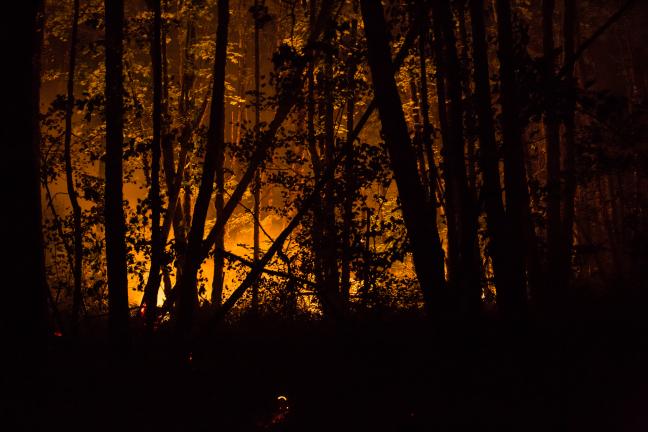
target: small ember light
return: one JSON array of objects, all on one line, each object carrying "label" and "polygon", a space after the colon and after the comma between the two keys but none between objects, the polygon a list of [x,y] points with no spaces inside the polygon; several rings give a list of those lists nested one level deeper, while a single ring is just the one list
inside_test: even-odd
[{"label": "small ember light", "polygon": [[63,335],[61,331],[58,330],[54,332],[54,336],[57,337],[62,337]]},{"label": "small ember light", "polygon": [[146,309],[146,305],[144,304],[143,303],[139,310],[140,316],[142,316],[142,318],[145,314]]}]

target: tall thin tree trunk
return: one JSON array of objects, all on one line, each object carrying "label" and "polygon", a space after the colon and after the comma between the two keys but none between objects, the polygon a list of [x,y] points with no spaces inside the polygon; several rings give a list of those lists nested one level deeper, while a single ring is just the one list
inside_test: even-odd
[{"label": "tall thin tree trunk", "polygon": [[[352,59],[349,59],[348,63],[347,78],[349,85],[347,101],[347,114],[346,118],[347,136],[344,142],[346,156],[344,164],[344,187],[343,210],[342,237],[342,259],[340,283],[342,300],[344,307],[348,307],[350,295],[350,283],[352,252],[351,237],[354,216],[353,211],[353,207],[356,190],[353,168],[354,164],[354,144],[352,135],[354,127],[355,95],[354,77],[357,68]],[[356,41],[357,27],[357,20],[353,19],[351,26],[351,31],[352,43]]]},{"label": "tall thin tree trunk", "polygon": [[109,324],[112,341],[118,349],[125,348],[129,338],[128,280],[126,262],[126,228],[123,207],[123,187],[122,170],[123,148],[123,114],[124,110],[123,91],[123,58],[124,5],[122,0],[105,0],[106,46],[106,86],[105,90],[106,108],[106,151],[105,174],[105,221],[106,251],[109,303]]},{"label": "tall thin tree trunk", "polygon": [[[323,196],[322,215],[324,244],[322,244],[323,264],[323,287],[328,298],[339,307],[339,275],[337,261],[337,246],[338,242],[335,205],[335,185],[331,182],[325,186]],[[323,85],[323,98],[324,130],[322,158],[324,168],[333,164],[335,154],[335,131],[333,81],[333,55],[329,52],[324,58]]]},{"label": "tall thin tree trunk", "polygon": [[[260,136],[260,72],[260,43],[259,39],[261,22],[255,17],[254,44],[254,70],[255,92],[255,140],[258,140]],[[256,170],[253,185],[252,183],[254,205],[253,212],[254,216],[253,227],[253,259],[256,264],[260,256],[260,189],[261,185],[260,170]],[[258,282],[252,286],[252,313],[256,315],[258,312],[259,303],[258,292]],[[255,0],[255,8],[259,8],[259,1]]]},{"label": "tall thin tree trunk", "polygon": [[[531,235],[532,230],[529,205],[529,195],[524,160],[522,133],[518,117],[519,109],[517,98],[517,85],[516,81],[511,9],[509,0],[496,0],[500,69],[502,116],[503,153],[504,157],[507,222],[510,246],[518,253],[512,254],[509,264],[516,274],[524,273],[526,255],[526,268],[531,268],[529,248],[535,248],[535,240]],[[504,317],[516,319],[526,315],[526,286],[517,286],[501,298],[498,306]]]},{"label": "tall thin tree trunk", "polygon": [[76,335],[78,331],[78,321],[82,300],[83,246],[83,237],[81,215],[81,211],[74,183],[71,150],[72,126],[72,119],[74,107],[74,90],[79,12],[79,0],[74,0],[70,40],[69,65],[67,81],[67,96],[65,118],[64,153],[66,180],[66,187],[72,210],[73,220],[74,258],[73,278],[74,282],[72,313],[72,333]]},{"label": "tall thin tree trunk", "polygon": [[[212,282],[211,304],[217,308],[221,306],[222,302],[224,285],[225,265],[225,259],[223,252],[225,246],[224,241],[224,231],[217,236],[214,246],[214,272]],[[215,161],[215,177],[216,185],[215,207],[216,217],[221,217],[224,208],[225,180],[224,164],[225,160],[225,144],[223,137],[223,142],[219,144],[216,150]],[[219,138],[221,132],[218,130]],[[223,73],[223,80],[225,76]]]},{"label": "tall thin tree trunk", "polygon": [[[437,211],[439,204],[437,200],[436,193],[438,178],[433,146],[433,128],[430,121],[427,76],[426,51],[426,43],[428,39],[429,28],[427,19],[423,19],[419,39],[419,65],[421,93],[420,100],[421,112],[421,116],[423,124],[422,133],[422,141],[428,168],[427,174],[428,176],[429,198],[432,211],[432,219],[430,223],[436,226],[437,222]],[[419,10],[426,18],[429,14],[422,0]]]},{"label": "tall thin tree trunk", "polygon": [[[14,39],[25,42],[21,44],[5,44],[13,64],[9,71],[7,100],[13,101],[1,128],[3,149],[2,168],[2,182],[5,199],[14,207],[5,213],[6,218],[2,226],[2,234],[12,249],[5,257],[3,263],[9,283],[3,301],[5,305],[2,320],[4,334],[9,343],[16,342],[23,350],[12,351],[17,362],[40,363],[45,352],[47,334],[49,330],[47,308],[47,287],[43,238],[40,180],[40,103],[42,29],[43,25],[43,2],[39,0],[6,5],[17,26],[2,28],[3,40],[9,41]],[[18,313],[12,313],[11,308],[17,309]],[[26,369],[30,374],[35,371]]]},{"label": "tall thin tree trunk", "polygon": [[[563,242],[561,250],[562,264],[560,270],[562,286],[568,287],[571,275],[571,259],[573,247],[573,232],[575,209],[576,184],[575,165],[576,148],[575,133],[575,107],[576,103],[575,94],[569,93],[568,108],[564,121],[564,195],[562,211],[563,216],[562,223],[562,236]],[[564,58],[569,59],[574,55],[575,47],[575,28],[578,24],[577,0],[564,0],[564,13],[563,36]],[[574,65],[567,69],[566,78],[575,90]]]},{"label": "tall thin tree trunk", "polygon": [[161,37],[161,0],[150,0],[153,16],[153,21],[151,43],[152,73],[153,81],[153,135],[151,145],[151,186],[149,197],[151,204],[151,256],[150,273],[144,296],[146,320],[147,327],[152,330],[156,315],[158,292],[161,280],[161,270],[163,250],[163,243],[161,242],[160,221],[161,212],[160,181],[161,144],[162,134],[162,66]]},{"label": "tall thin tree trunk", "polygon": [[[559,124],[557,116],[556,107],[550,104],[546,108],[544,115],[544,123],[546,147],[547,183],[547,271],[546,286],[540,299],[541,304],[548,305],[556,300],[555,295],[563,291],[561,284],[560,271],[562,260],[561,198],[560,173],[560,147]],[[555,54],[553,21],[555,6],[555,0],[543,0],[542,6],[543,24],[543,44],[545,93],[550,101],[555,100],[551,96],[555,94],[554,61]]]},{"label": "tall thin tree trunk", "polygon": [[[439,122],[442,141],[442,145],[446,146],[449,141],[449,125],[447,105],[447,94],[445,77],[447,73],[445,64],[444,43],[441,21],[440,19],[433,19],[434,52],[436,68],[435,79]],[[458,272],[458,258],[459,250],[458,239],[456,235],[457,229],[453,206],[449,203],[453,201],[452,195],[453,191],[447,186],[451,183],[450,176],[450,171],[445,165],[443,158],[440,167],[442,170],[443,179],[446,184],[444,198],[446,204],[443,208],[446,221],[447,235],[447,247],[446,263],[449,285],[453,286]]]},{"label": "tall thin tree trunk", "polygon": [[3,338],[3,368],[8,379],[3,378],[3,393],[12,396],[4,398],[2,411],[3,423],[20,425],[23,430],[41,430],[47,427],[41,415],[48,402],[46,396],[47,339],[49,331],[47,301],[50,294],[47,285],[43,242],[40,174],[40,60],[43,30],[43,2],[38,0],[5,3],[5,14],[14,26],[5,25],[0,31],[7,58],[11,60],[11,66],[5,69],[6,83],[4,96],[9,109],[5,110],[0,128],[2,151],[1,167],[3,200],[11,207],[3,212],[2,235],[7,253],[2,257],[5,281],[2,300],[3,308],[0,324]]},{"label": "tall thin tree trunk", "polygon": [[425,301],[428,313],[432,316],[439,317],[444,307],[445,285],[442,250],[436,224],[430,223],[433,219],[433,212],[425,197],[425,191],[418,177],[416,166],[416,156],[410,140],[394,75],[394,68],[390,54],[389,37],[381,3],[370,0],[360,0],[361,8],[368,48],[368,59],[372,77],[372,85],[376,99],[383,131],[402,206],[402,212],[409,239],[411,243],[415,268]]}]

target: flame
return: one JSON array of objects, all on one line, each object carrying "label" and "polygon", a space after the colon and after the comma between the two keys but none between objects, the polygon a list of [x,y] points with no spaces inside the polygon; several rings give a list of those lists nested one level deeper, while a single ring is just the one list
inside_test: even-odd
[{"label": "flame", "polygon": [[60,330],[56,330],[54,333],[54,336],[57,337],[62,337],[63,335],[61,331]]}]

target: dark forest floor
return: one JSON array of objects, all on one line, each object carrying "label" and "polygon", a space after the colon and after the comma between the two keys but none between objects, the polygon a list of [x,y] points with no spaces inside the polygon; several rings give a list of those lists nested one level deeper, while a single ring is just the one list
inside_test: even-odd
[{"label": "dark forest floor", "polygon": [[[217,335],[195,343],[189,363],[179,366],[165,338],[134,340],[132,353],[126,362],[117,366],[104,345],[89,337],[76,346],[63,338],[52,339],[42,395],[44,406],[31,429],[107,431],[456,431],[469,430],[536,431],[648,431],[648,349],[646,327],[622,318],[594,319],[590,317],[550,326],[536,324],[511,329],[487,319],[466,329],[452,328],[435,333],[426,321],[398,319],[336,327],[310,322],[283,324],[267,321],[222,328]],[[285,406],[277,397],[287,398]],[[20,427],[2,430],[26,430]]]}]

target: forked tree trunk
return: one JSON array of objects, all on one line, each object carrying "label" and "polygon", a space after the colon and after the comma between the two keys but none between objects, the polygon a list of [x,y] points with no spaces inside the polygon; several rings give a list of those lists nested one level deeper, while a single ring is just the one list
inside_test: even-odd
[{"label": "forked tree trunk", "polygon": [[227,42],[229,19],[229,0],[218,0],[218,22],[216,36],[216,49],[213,73],[214,80],[212,94],[209,128],[204,162],[200,185],[193,211],[191,227],[188,237],[188,245],[185,260],[185,269],[189,263],[191,269],[197,269],[187,274],[183,274],[178,287],[179,293],[176,315],[176,327],[180,337],[185,337],[190,332],[197,303],[197,271],[204,258],[201,253],[206,217],[214,186],[218,154],[224,146],[224,137],[225,107],[224,103],[225,87],[225,69],[227,53]]}]

